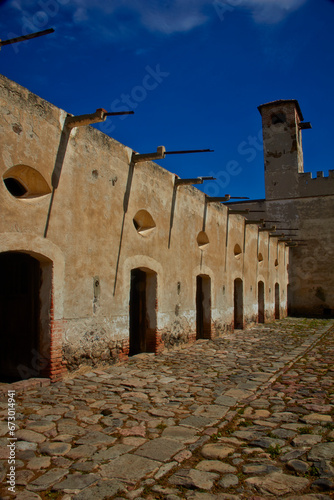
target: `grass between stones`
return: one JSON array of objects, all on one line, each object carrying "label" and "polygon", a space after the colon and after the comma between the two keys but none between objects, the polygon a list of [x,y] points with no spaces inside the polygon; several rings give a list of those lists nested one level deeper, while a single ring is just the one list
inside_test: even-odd
[{"label": "grass between stones", "polygon": [[64,494],[62,493],[49,490],[45,492],[40,492],[38,493],[41,497],[44,500],[57,500]]},{"label": "grass between stones", "polygon": [[313,434],[313,428],[311,427],[302,427],[298,428],[298,430],[299,434]]},{"label": "grass between stones", "polygon": [[272,445],[268,447],[266,451],[267,451],[272,459],[274,459],[278,457],[282,452],[280,447],[277,443],[275,446]]}]

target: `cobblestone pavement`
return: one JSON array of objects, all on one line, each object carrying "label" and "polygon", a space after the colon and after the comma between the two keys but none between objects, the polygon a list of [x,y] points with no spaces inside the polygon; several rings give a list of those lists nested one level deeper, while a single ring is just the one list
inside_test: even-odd
[{"label": "cobblestone pavement", "polygon": [[159,356],[141,354],[124,363],[83,372],[52,385],[30,389],[16,395],[17,427],[16,434],[16,495],[9,493],[6,485],[8,460],[7,394],[0,397],[0,474],[2,499],[15,498],[19,500],[48,499],[74,500],[139,499],[193,500],[238,499],[260,500],[269,498],[298,499],[334,499],[334,355],[333,320],[288,319],[225,335],[222,339],[198,341],[190,347],[179,348]]}]

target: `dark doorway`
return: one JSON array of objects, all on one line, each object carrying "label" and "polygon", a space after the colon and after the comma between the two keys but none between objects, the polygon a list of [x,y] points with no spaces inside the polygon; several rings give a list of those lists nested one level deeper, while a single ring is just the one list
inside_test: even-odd
[{"label": "dark doorway", "polygon": [[289,283],[287,286],[287,309],[288,315],[289,317],[292,313],[292,293],[291,286]]},{"label": "dark doorway", "polygon": [[280,290],[279,285],[277,282],[275,285],[275,319],[280,319]]},{"label": "dark doorway", "polygon": [[40,262],[26,254],[10,252],[0,254],[0,273],[1,277],[0,300],[0,339],[1,343],[0,356],[0,376],[2,381],[8,382],[37,376],[35,363],[36,355],[39,351],[40,331],[40,300],[39,296],[40,286]]},{"label": "dark doorway", "polygon": [[132,356],[144,352],[155,352],[156,342],[156,308],[157,286],[157,275],[153,271],[141,269],[133,269],[131,273],[130,302],[130,346],[129,355]]},{"label": "dark doorway", "polygon": [[211,280],[209,276],[205,275],[199,275],[196,279],[196,339],[211,339]]},{"label": "dark doorway", "polygon": [[258,283],[258,323],[264,323],[265,319],[265,307],[264,288],[264,282],[260,281]]},{"label": "dark doorway", "polygon": [[243,329],[243,321],[244,323],[243,314],[243,283],[241,279],[237,278],[234,282],[234,328],[237,329]]}]

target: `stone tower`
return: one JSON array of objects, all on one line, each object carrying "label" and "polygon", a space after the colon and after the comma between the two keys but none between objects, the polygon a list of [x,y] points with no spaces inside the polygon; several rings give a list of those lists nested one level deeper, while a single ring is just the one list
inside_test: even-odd
[{"label": "stone tower", "polygon": [[265,192],[267,200],[271,200],[285,198],[292,198],[298,196],[298,174],[304,173],[303,162],[302,142],[301,131],[302,129],[311,127],[309,123],[303,123],[303,118],[298,101],[293,100],[279,100],[264,104],[258,107],[262,117],[264,148],[265,176]]}]

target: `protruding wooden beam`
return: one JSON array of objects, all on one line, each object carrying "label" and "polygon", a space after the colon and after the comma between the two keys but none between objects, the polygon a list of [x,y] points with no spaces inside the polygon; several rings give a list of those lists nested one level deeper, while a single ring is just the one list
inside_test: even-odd
[{"label": "protruding wooden beam", "polygon": [[52,28],[22,36],[21,36],[3,41],[0,40],[0,48],[3,46],[10,45],[16,43],[25,41],[39,37],[49,34],[53,33],[55,30]]},{"label": "protruding wooden beam", "polygon": [[248,215],[249,213],[249,209],[241,210],[235,210],[228,208],[228,213],[231,215],[239,215],[237,214],[244,215]]},{"label": "protruding wooden beam", "polygon": [[203,181],[208,180],[216,180],[214,177],[210,176],[201,176],[201,177],[185,179],[177,178],[175,180],[175,186],[186,185],[203,184]]},{"label": "protruding wooden beam", "polygon": [[106,114],[105,116],[106,111],[102,108],[98,108],[94,113],[75,116],[68,116],[65,123],[68,128],[71,129],[77,127],[89,125],[102,122],[106,120]]},{"label": "protruding wooden beam", "polygon": [[263,219],[255,220],[247,219],[246,221],[245,219],[245,224],[248,225],[254,224],[257,225],[262,225],[262,227],[265,223],[265,220]]},{"label": "protruding wooden beam", "polygon": [[157,160],[165,158],[165,155],[166,151],[164,146],[158,146],[157,148],[157,152],[155,153],[140,154],[135,152],[132,153],[132,156],[131,161],[134,163]]},{"label": "protruding wooden beam", "polygon": [[207,195],[205,195],[205,202],[207,203],[220,202],[229,201],[231,198],[232,197],[228,194],[225,195],[221,197],[211,197]]},{"label": "protruding wooden beam", "polygon": [[259,228],[260,233],[261,232],[268,231],[276,231],[276,226],[273,226],[269,228],[263,227],[264,228]]}]

